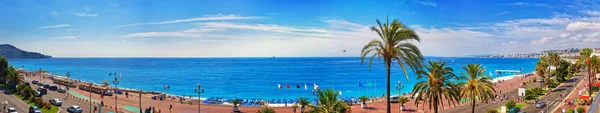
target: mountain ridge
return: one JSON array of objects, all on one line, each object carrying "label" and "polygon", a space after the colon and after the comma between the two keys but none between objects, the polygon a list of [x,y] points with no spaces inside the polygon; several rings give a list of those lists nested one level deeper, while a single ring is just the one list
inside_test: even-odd
[{"label": "mountain ridge", "polygon": [[0,56],[1,56],[7,59],[43,59],[52,58],[51,56],[42,54],[37,52],[30,52],[22,50],[12,45],[8,44],[0,44]]}]

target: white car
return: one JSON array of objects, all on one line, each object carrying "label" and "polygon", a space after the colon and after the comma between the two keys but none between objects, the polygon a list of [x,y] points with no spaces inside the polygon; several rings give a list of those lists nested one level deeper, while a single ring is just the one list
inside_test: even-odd
[{"label": "white car", "polygon": [[62,101],[61,100],[56,98],[57,99],[50,99],[49,102],[53,105],[57,106],[61,106],[62,105]]},{"label": "white car", "polygon": [[67,112],[72,113],[82,113],[83,111],[81,107],[77,106],[72,106],[67,108]]},{"label": "white car", "polygon": [[8,113],[18,113],[15,108],[9,108],[8,111]]}]

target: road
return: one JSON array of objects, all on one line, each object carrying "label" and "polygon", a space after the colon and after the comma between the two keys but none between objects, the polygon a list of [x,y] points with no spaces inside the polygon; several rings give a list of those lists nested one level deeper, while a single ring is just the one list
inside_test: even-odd
[{"label": "road", "polygon": [[[51,99],[53,99],[57,98],[64,102],[62,104],[62,106],[58,106],[62,109],[60,113],[67,113],[67,108],[74,105],[80,106],[83,110],[84,112],[82,113],[89,113],[90,110],[90,103],[75,99],[71,98],[69,98],[65,99],[65,95],[64,93],[60,93],[56,91],[54,91],[48,90],[48,94],[42,96],[42,98],[47,102]],[[104,113],[114,111],[106,108],[103,108],[102,111]],[[31,87],[35,89],[36,89],[40,86],[34,85],[32,83]],[[50,83],[48,84],[55,85],[57,84]],[[92,104],[94,105],[92,106],[98,106],[96,105]],[[92,107],[91,107],[92,110],[94,108]],[[30,79],[29,82],[31,81]],[[60,86],[63,87],[65,86]]]},{"label": "road", "polygon": [[[29,111],[28,110],[30,106],[26,103],[15,96],[7,92],[4,91],[7,91],[1,88],[0,87],[0,92],[3,94],[0,94],[0,103],[6,101],[8,101],[9,105],[6,107],[8,108],[12,107],[17,109],[17,112],[21,113],[25,113]],[[3,104],[0,104],[1,107],[5,107],[4,106]]]},{"label": "road", "polygon": [[[570,79],[566,82],[562,84],[562,85],[546,94],[546,96],[541,97],[539,100],[546,103],[546,106],[541,108],[536,108],[534,103],[528,103],[528,106],[522,109],[521,111],[524,111],[528,113],[549,113],[549,112],[557,107],[560,107],[563,99],[567,97],[568,94],[574,90],[576,85],[585,80],[582,80],[585,74],[581,74]],[[562,98],[561,94],[563,94]]]}]

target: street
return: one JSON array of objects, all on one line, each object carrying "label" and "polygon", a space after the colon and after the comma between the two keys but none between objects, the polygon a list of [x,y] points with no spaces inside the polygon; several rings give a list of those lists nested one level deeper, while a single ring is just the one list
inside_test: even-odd
[{"label": "street", "polygon": [[[24,113],[28,112],[28,110],[30,106],[26,103],[15,96],[11,94],[10,94],[4,89],[0,88],[0,92],[3,94],[0,94],[0,103],[6,101],[10,104],[8,104],[7,109],[11,107],[16,108],[18,113]],[[5,107],[4,106],[2,103],[1,107]],[[3,110],[1,111],[5,112],[7,111]]]},{"label": "street", "polygon": [[[91,107],[89,102],[86,102],[79,100],[71,98],[69,98],[65,99],[65,95],[64,93],[60,93],[56,91],[54,91],[48,90],[48,94],[42,96],[44,100],[44,101],[48,102],[50,99],[54,99],[56,98],[60,99],[63,103],[62,102],[62,106],[58,106],[62,109],[60,113],[67,113],[67,108],[74,105],[80,106],[83,110],[84,112],[82,113],[89,113],[90,109],[90,108],[93,110],[93,106],[97,106],[97,104],[92,104],[92,107]],[[103,108],[102,111],[104,113],[112,111],[115,111],[105,108]],[[35,85],[31,85],[32,89],[36,89],[40,86]],[[55,85],[57,84],[49,83],[47,84]],[[31,82],[31,80],[27,81],[30,82]],[[63,87],[64,89],[64,86],[60,86]]]},{"label": "street", "polygon": [[[540,98],[539,100],[546,103],[546,106],[542,108],[537,108],[535,107],[535,103],[528,103],[528,106],[522,109],[521,111],[524,111],[528,113],[540,113],[543,111],[544,113],[548,113],[556,108],[562,105],[562,100],[567,97],[568,94],[574,90],[576,85],[585,80],[582,80],[585,74],[578,74],[578,75],[570,79],[566,82],[565,82],[560,86],[551,91],[545,96]],[[563,94],[563,96],[562,97],[559,95]]]}]

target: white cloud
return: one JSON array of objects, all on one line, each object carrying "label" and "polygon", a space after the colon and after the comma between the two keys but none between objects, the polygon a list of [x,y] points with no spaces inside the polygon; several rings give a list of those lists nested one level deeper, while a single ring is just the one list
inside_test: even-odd
[{"label": "white cloud", "polygon": [[584,10],[586,11],[580,11],[581,13],[592,16],[600,16],[600,11]]},{"label": "white cloud", "polygon": [[82,36],[63,36],[59,38],[68,39],[72,39],[79,38]]},{"label": "white cloud", "polygon": [[82,12],[80,13],[72,13],[75,15],[79,17],[94,17],[99,15],[95,14],[94,14]]},{"label": "white cloud", "polygon": [[438,4],[436,2],[430,1],[419,1],[417,0],[413,2],[426,6],[436,7]]},{"label": "white cloud", "polygon": [[517,2],[515,3],[502,4],[505,5],[520,6],[534,7],[538,7],[551,8],[555,8],[557,7],[548,4],[542,3],[537,3],[521,2]]},{"label": "white cloud", "polygon": [[71,26],[68,24],[61,24],[57,25],[45,26],[37,27],[41,29],[52,28],[56,28],[67,27]]},{"label": "white cloud", "polygon": [[568,31],[575,31],[592,30],[600,30],[600,23],[590,22],[574,22],[576,23],[572,23],[568,24],[568,25],[565,29]]},{"label": "white cloud", "polygon": [[183,23],[187,22],[204,21],[224,20],[240,20],[257,19],[262,17],[254,16],[241,16],[230,14],[232,15],[225,15],[219,14],[217,15],[206,15],[202,17],[191,18],[187,19],[181,19],[166,21],[158,22],[140,23],[136,23],[132,24],[115,26],[115,28],[129,27],[133,26],[144,25],[151,25],[164,24]]},{"label": "white cloud", "polygon": [[336,28],[349,30],[354,31],[362,30],[367,29],[369,29],[369,27],[364,25],[353,23],[349,22],[345,20],[324,20],[323,22],[330,24],[331,26]]},{"label": "white cloud", "polygon": [[503,11],[505,12],[501,12],[494,15],[497,16],[499,16],[504,15],[509,13],[507,11]]}]

